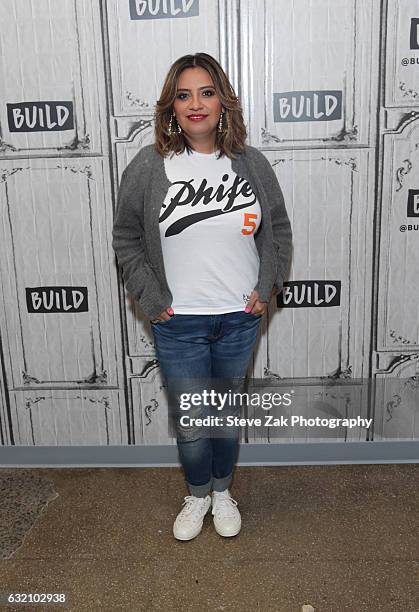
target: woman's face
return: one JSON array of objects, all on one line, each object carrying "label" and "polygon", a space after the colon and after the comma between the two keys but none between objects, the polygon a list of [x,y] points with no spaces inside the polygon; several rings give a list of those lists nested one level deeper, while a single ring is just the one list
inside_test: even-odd
[{"label": "woman's face", "polygon": [[215,136],[222,109],[222,105],[210,75],[203,67],[196,67],[183,70],[178,80],[176,97],[174,103],[174,111],[179,124],[193,148],[196,144],[205,147],[213,147],[215,143]]}]

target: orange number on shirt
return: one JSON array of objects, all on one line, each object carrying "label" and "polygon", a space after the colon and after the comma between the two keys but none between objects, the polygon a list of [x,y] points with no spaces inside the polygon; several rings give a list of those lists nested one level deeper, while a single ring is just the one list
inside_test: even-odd
[{"label": "orange number on shirt", "polygon": [[257,219],[257,214],[245,213],[244,214],[244,226],[246,226],[251,229],[243,229],[241,230],[242,234],[247,235],[251,234],[255,231],[256,227],[256,223],[251,219]]}]

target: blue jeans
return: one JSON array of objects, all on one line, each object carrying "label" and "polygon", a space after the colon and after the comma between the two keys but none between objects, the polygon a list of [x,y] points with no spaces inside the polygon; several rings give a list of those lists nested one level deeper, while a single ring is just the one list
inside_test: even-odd
[{"label": "blue jeans", "polygon": [[[239,444],[239,427],[229,428],[228,436],[210,436],[206,433],[209,429],[198,426],[182,427],[179,424],[181,414],[200,418],[217,413],[213,406],[209,408],[201,404],[193,407],[184,413],[180,407],[179,392],[200,392],[205,381],[213,382],[212,388],[220,389],[216,382],[224,384],[222,391],[227,392],[225,385],[230,381],[237,393],[237,381],[244,382],[247,370],[254,348],[260,325],[261,315],[255,315],[242,311],[212,315],[193,315],[175,314],[167,321],[153,322],[151,326],[154,338],[156,353],[169,393],[169,410],[176,419],[177,448],[190,494],[199,497],[204,497],[212,490],[221,491],[229,487],[232,477],[233,467],[236,462]],[[229,406],[234,411],[238,408]]]}]

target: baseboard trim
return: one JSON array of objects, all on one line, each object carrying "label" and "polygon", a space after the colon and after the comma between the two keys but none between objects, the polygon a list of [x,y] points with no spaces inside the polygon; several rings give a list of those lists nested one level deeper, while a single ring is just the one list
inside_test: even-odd
[{"label": "baseboard trim", "polygon": [[[241,444],[237,465],[242,466],[349,464],[419,463],[419,441],[378,441],[372,442],[309,443],[247,444]],[[162,467],[179,466],[177,450],[176,445],[146,445],[140,446],[18,446],[0,447],[0,467],[52,468],[81,467]]]}]

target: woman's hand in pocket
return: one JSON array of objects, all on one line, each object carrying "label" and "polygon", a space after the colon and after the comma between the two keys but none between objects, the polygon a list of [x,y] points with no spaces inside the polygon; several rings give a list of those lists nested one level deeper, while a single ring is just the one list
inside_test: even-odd
[{"label": "woman's hand in pocket", "polygon": [[259,294],[257,291],[253,290],[249,298],[245,311],[254,315],[263,315],[266,311],[269,303],[265,302],[259,301]]},{"label": "woman's hand in pocket", "polygon": [[169,306],[159,315],[159,316],[154,319],[151,320],[152,322],[160,320],[166,321],[169,320],[174,313],[173,309]]}]

